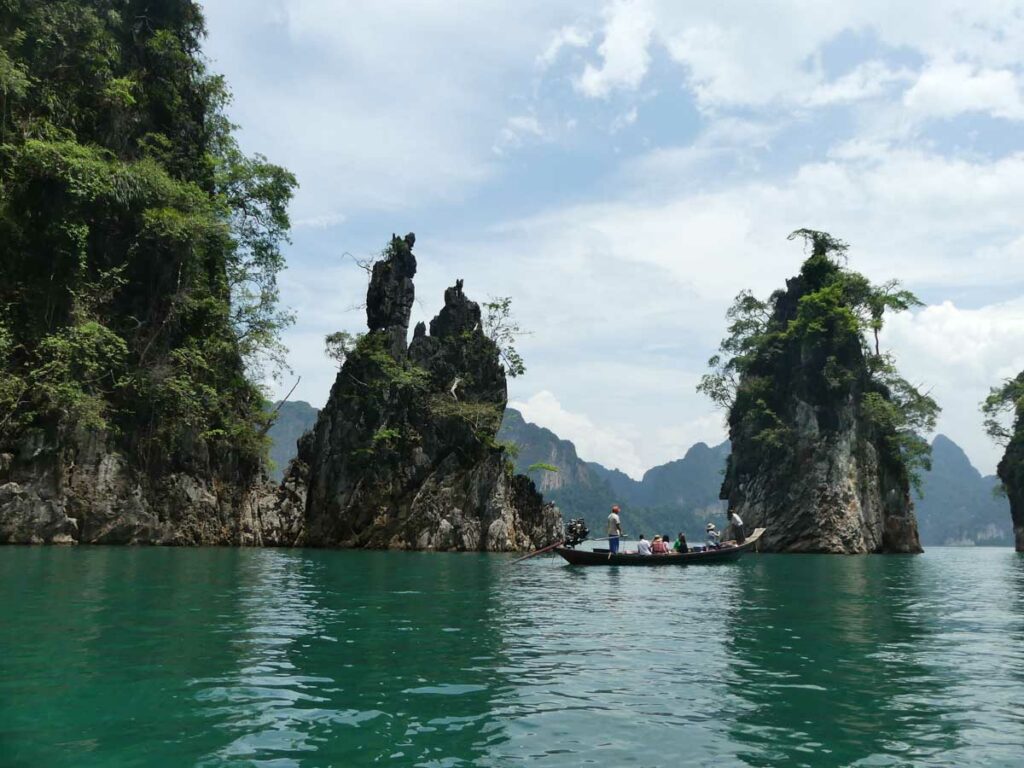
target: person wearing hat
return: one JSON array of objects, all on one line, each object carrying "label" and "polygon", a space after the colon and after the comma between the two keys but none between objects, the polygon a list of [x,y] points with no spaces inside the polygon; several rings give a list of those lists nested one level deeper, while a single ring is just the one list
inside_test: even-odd
[{"label": "person wearing hat", "polygon": [[720,545],[720,538],[721,534],[713,523],[709,522],[706,527],[706,544],[709,549],[717,549]]},{"label": "person wearing hat", "polygon": [[609,549],[610,553],[614,554],[618,553],[620,538],[622,536],[621,523],[619,515],[620,511],[620,507],[616,505],[611,507],[611,512],[608,517],[608,535]]}]

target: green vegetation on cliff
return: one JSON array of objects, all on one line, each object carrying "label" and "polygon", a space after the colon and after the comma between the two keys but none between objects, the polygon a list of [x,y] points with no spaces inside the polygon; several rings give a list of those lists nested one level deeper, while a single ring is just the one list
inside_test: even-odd
[{"label": "green vegetation on cliff", "polygon": [[224,81],[209,73],[199,50],[205,27],[198,4],[187,0],[8,0],[0,4],[0,266],[0,450],[17,445],[27,432],[41,429],[58,440],[80,429],[105,432],[144,468],[157,471],[202,457],[256,468],[264,451],[265,411],[255,375],[282,362],[278,332],[291,318],[277,308],[276,277],[283,264],[280,248],[289,228],[287,206],[296,180],[263,158],[242,155],[223,111],[228,96]]},{"label": "green vegetation on cliff", "polygon": [[923,434],[933,429],[939,408],[933,399],[900,376],[891,355],[880,351],[879,338],[886,310],[901,311],[920,304],[916,297],[893,281],[878,286],[845,266],[847,245],[823,232],[799,230],[789,237],[802,237],[812,249],[799,274],[764,302],[746,291],[739,294],[728,313],[729,335],[721,342],[720,353],[709,360],[712,371],[704,376],[697,388],[728,411],[731,438],[742,440],[747,448],[741,459],[748,467],[729,467],[734,471],[755,473],[758,465],[793,461],[800,416],[790,412],[794,397],[816,409],[824,429],[840,427],[828,422],[837,405],[854,399],[857,412],[882,450],[883,463],[918,487],[918,471],[930,468],[930,447]]},{"label": "green vegetation on cliff", "polygon": [[997,468],[997,473],[1009,499],[1017,550],[1024,551],[1024,371],[1014,378],[1006,380],[998,387],[993,388],[982,405],[986,430],[990,436],[1005,446],[1005,452]]}]

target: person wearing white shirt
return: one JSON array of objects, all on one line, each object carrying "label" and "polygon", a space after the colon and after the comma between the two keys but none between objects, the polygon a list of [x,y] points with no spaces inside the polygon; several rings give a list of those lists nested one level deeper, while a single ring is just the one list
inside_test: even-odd
[{"label": "person wearing white shirt", "polygon": [[715,549],[719,548],[721,534],[713,523],[708,523],[706,527],[706,544],[709,549]]},{"label": "person wearing white shirt", "polygon": [[730,521],[734,530],[736,540],[738,544],[743,544],[746,538],[744,524],[739,515],[734,510],[730,517]]},{"label": "person wearing white shirt", "polygon": [[644,555],[651,555],[652,551],[650,542],[645,538],[643,534],[640,534],[638,545],[637,554]]}]

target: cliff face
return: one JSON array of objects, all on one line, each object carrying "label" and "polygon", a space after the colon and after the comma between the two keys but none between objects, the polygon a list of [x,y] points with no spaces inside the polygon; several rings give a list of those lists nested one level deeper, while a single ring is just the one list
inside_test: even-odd
[{"label": "cliff face", "polygon": [[1015,431],[997,468],[997,473],[1005,488],[1009,499],[1016,548],[1017,552],[1024,552],[1024,418],[1018,415],[1016,419]]},{"label": "cliff face", "polygon": [[368,332],[346,359],[310,439],[300,444],[298,461],[309,468],[305,542],[311,546],[510,551],[543,546],[561,537],[561,517],[554,505],[546,505],[528,478],[514,475],[503,450],[494,442],[507,400],[506,380],[496,345],[483,333],[480,307],[465,296],[461,281],[445,291],[445,306],[430,324],[430,332],[420,323],[407,347],[406,337],[414,295],[415,258],[412,253],[413,237],[393,238],[384,259],[374,267],[367,295]]},{"label": "cliff face", "polygon": [[5,3],[2,12],[3,147],[0,179],[0,542],[245,543],[264,538],[257,509],[264,493],[262,463],[266,422],[256,366],[279,358],[278,334],[288,318],[276,309],[276,281],[289,224],[287,206],[296,179],[285,170],[240,151],[222,110],[227,94],[223,81],[208,71],[201,49],[204,27],[200,5],[191,1],[131,3],[94,0],[51,0],[46,3]]},{"label": "cliff face", "polygon": [[846,272],[815,240],[816,251],[796,277],[764,307],[768,317],[760,334],[744,347],[740,379],[729,420],[732,449],[720,495],[749,527],[767,527],[763,545],[768,551],[850,553],[921,551],[909,485],[909,473],[898,442],[909,430],[897,427],[899,415],[891,389],[875,372],[884,366],[891,371],[891,360],[867,351],[853,296],[865,294],[871,287],[861,276]]},{"label": "cliff face", "polygon": [[84,432],[57,440],[38,430],[22,439],[17,453],[0,453],[0,544],[79,544],[244,545],[289,546],[301,537],[304,507],[301,487],[296,491],[294,482],[278,489],[261,481],[252,482],[251,470],[239,468],[237,477],[199,465],[209,460],[197,449],[196,466],[178,469],[153,478],[136,470],[126,456],[113,448],[110,439],[102,432]]},{"label": "cliff face", "polygon": [[897,469],[887,466],[860,421],[856,407],[849,403],[820,414],[816,407],[794,396],[791,409],[799,414],[800,424],[794,435],[794,456],[791,460],[749,471],[742,439],[734,438],[735,452],[729,461],[721,496],[728,501],[730,511],[737,511],[748,528],[768,527],[763,541],[764,551],[846,553],[914,553],[922,551],[905,476]]}]

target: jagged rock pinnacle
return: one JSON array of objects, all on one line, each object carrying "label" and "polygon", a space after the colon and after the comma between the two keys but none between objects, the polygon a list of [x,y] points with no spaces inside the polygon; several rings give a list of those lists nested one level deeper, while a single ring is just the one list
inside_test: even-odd
[{"label": "jagged rock pinnacle", "polygon": [[390,349],[397,355],[406,351],[408,329],[412,308],[415,298],[415,290],[412,278],[416,275],[417,263],[412,251],[416,235],[410,233],[403,238],[393,236],[382,260],[374,264],[366,300],[367,323],[370,331],[386,331],[390,338]]}]

